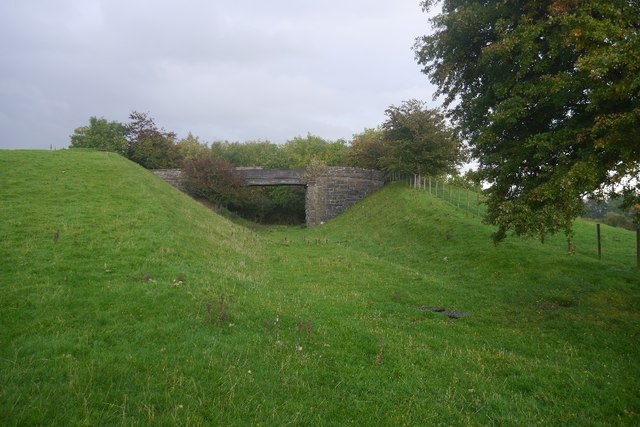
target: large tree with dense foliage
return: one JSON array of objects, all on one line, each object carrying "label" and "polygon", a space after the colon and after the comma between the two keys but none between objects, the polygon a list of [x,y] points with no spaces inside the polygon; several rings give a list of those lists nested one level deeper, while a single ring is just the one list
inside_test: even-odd
[{"label": "large tree with dense foliage", "polygon": [[[623,192],[626,206],[640,202],[640,44],[640,3],[636,0],[583,0],[509,1],[443,0],[441,13],[432,19],[434,32],[416,41],[415,50],[418,62],[442,95],[454,121],[479,163],[478,177],[488,183],[488,221],[500,227],[494,237],[500,241],[510,229],[521,235],[540,235],[564,230],[570,237],[572,220],[582,212],[582,196]],[[436,2],[427,0],[422,3],[427,11]]]},{"label": "large tree with dense foliage", "polygon": [[186,160],[200,157],[204,157],[210,154],[210,150],[206,143],[202,143],[198,137],[189,132],[188,136],[178,141],[175,145],[175,150],[177,154],[177,158]]},{"label": "large tree with dense foliage", "polygon": [[296,137],[286,142],[282,148],[287,158],[289,167],[294,168],[305,168],[311,165],[312,160],[319,161],[327,166],[342,166],[343,158],[348,148],[345,140],[329,141],[310,133],[305,137]]},{"label": "large tree with dense foliage", "polygon": [[382,164],[381,162],[385,155],[386,151],[386,145],[384,139],[384,132],[379,128],[377,129],[366,129],[361,133],[353,135],[350,145],[344,156],[344,161],[347,166],[364,168],[369,169],[382,169]]},{"label": "large tree with dense foliage", "polygon": [[176,134],[157,127],[154,119],[147,113],[143,113],[134,111],[129,115],[130,121],[125,126],[127,131],[126,135],[128,143],[127,148],[127,157],[131,160],[149,169],[156,169],[176,167],[179,166],[181,160],[175,147],[175,142]]},{"label": "large tree with dense foliage", "polygon": [[404,173],[425,174],[435,176],[454,172],[456,167],[463,158],[461,148],[451,129],[447,124],[444,116],[439,110],[427,108],[424,102],[414,99],[404,102],[399,106],[390,106],[385,112],[387,119],[382,125],[382,140],[384,145],[383,156],[380,160],[381,168],[390,173]]},{"label": "large tree with dense foliage", "polygon": [[280,168],[288,168],[288,163],[286,153],[282,150],[281,146],[265,141],[251,141],[242,143],[238,142],[223,142],[219,141],[211,144],[211,152],[217,157],[227,161],[235,166],[242,167],[249,167]]},{"label": "large tree with dense foliage", "polygon": [[104,118],[99,118],[92,116],[89,120],[89,125],[76,128],[70,137],[71,141],[70,148],[92,148],[105,151],[110,151],[125,155],[127,150],[126,130],[125,126],[121,123],[114,121],[109,122]]}]

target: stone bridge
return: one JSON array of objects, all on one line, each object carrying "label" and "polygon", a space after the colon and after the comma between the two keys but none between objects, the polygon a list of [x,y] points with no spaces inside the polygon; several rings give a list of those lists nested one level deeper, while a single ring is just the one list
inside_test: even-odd
[{"label": "stone bridge", "polygon": [[[269,186],[294,185],[306,187],[305,215],[307,227],[311,227],[321,224],[338,215],[361,200],[380,189],[384,184],[384,176],[382,172],[374,170],[345,167],[326,167],[312,171],[304,169],[273,169],[251,168],[236,168],[243,175],[246,186]],[[183,191],[181,173],[179,169],[152,171],[158,176]]]}]

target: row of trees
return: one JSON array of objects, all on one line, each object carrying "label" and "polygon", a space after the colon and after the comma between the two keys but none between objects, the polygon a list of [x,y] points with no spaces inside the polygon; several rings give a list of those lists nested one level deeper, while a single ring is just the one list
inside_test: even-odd
[{"label": "row of trees", "polygon": [[584,217],[591,220],[601,222],[611,226],[625,228],[629,230],[635,230],[636,226],[633,221],[636,213],[636,209],[627,209],[623,208],[623,200],[619,198],[601,201],[588,199],[584,201],[585,212]]},{"label": "row of trees", "polygon": [[89,125],[76,128],[71,136],[70,148],[92,148],[100,150],[116,152],[149,169],[170,168],[179,165],[185,154],[190,148],[189,141],[176,143],[176,134],[157,127],[154,120],[148,114],[134,111],[129,116],[130,121],[124,124],[116,121],[109,121],[104,118],[90,117]]},{"label": "row of trees", "polygon": [[427,108],[423,102],[410,100],[398,107],[392,106],[386,110],[387,120],[376,129],[367,129],[348,142],[344,140],[328,141],[311,134],[304,137],[296,137],[279,146],[266,141],[244,142],[214,142],[209,145],[190,133],[187,137],[178,140],[175,133],[159,128],[147,113],[131,112],[128,123],[121,123],[91,116],[88,126],[78,127],[71,136],[71,148],[89,148],[116,152],[150,169],[169,168],[183,168],[189,190],[196,196],[206,198],[241,215],[257,221],[296,223],[304,222],[304,188],[243,188],[234,167],[260,166],[267,168],[307,168],[313,163],[329,166],[348,166],[378,169],[391,173],[416,173],[436,175],[453,174],[464,159],[464,151],[439,111]]},{"label": "row of trees", "polygon": [[350,143],[344,140],[328,141],[312,134],[302,137],[295,137],[281,146],[267,141],[247,142],[213,142],[210,146],[191,134],[178,141],[175,133],[159,128],[148,114],[134,111],[129,116],[130,121],[125,124],[103,118],[90,117],[88,126],[78,127],[71,136],[71,148],[90,148],[116,152],[150,169],[181,167],[184,160],[209,156],[223,160],[234,166],[261,166],[267,168],[306,168],[313,160],[328,166],[349,166],[378,169],[391,173],[415,173],[435,175],[454,174],[457,167],[465,161],[464,151],[440,112],[426,107],[425,102],[410,100],[397,107],[393,105],[386,110],[387,120],[376,129],[365,129],[362,133],[354,135]]}]

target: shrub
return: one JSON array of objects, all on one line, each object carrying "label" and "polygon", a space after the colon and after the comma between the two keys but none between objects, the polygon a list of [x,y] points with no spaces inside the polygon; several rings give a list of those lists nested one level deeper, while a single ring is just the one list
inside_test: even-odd
[{"label": "shrub", "polygon": [[630,230],[635,230],[636,226],[631,219],[623,215],[617,213],[611,212],[607,212],[604,218],[604,223],[611,226],[616,227],[624,228]]},{"label": "shrub", "polygon": [[229,207],[238,204],[239,197],[243,182],[243,178],[230,163],[220,159],[212,157],[200,157],[184,160],[182,167],[185,188],[191,194],[196,197],[205,198],[219,205]]}]

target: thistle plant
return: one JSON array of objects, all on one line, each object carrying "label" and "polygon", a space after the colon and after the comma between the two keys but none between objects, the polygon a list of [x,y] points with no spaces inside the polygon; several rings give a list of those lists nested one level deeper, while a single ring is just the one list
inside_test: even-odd
[{"label": "thistle plant", "polygon": [[297,334],[298,342],[300,342],[302,334],[303,328],[303,321],[300,319],[298,319],[297,324]]},{"label": "thistle plant", "polygon": [[311,340],[312,328],[312,324],[311,320],[307,320],[306,325],[306,334],[307,342],[310,342]]},{"label": "thistle plant", "polygon": [[381,343],[378,351],[375,358],[375,363],[376,365],[380,365],[384,362],[383,351],[384,347],[384,343]]},{"label": "thistle plant", "polygon": [[220,295],[219,303],[219,307],[217,320],[217,324],[218,326],[222,326],[229,319],[228,304],[227,300],[224,295]]},{"label": "thistle plant", "polygon": [[274,323],[274,328],[277,342],[280,342],[280,320],[279,315],[280,314],[276,313],[276,317]]}]

